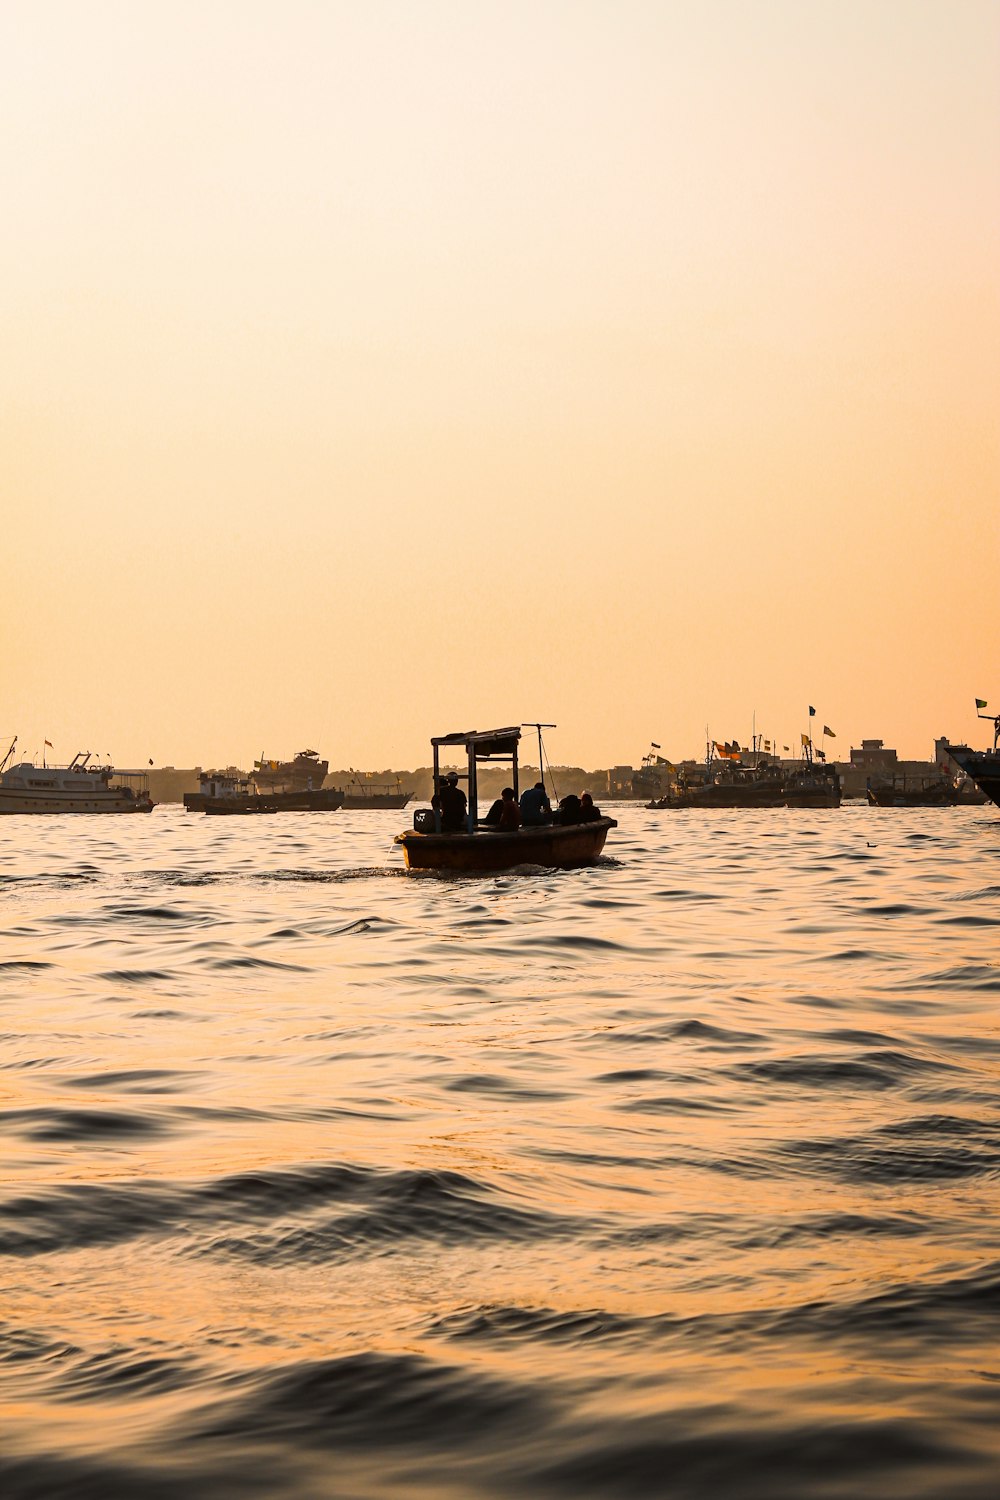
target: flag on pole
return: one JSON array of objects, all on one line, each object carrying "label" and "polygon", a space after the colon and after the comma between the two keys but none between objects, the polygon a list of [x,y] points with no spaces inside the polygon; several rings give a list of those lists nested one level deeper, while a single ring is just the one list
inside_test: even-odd
[{"label": "flag on pole", "polygon": [[783,751],[785,752],[789,752],[790,750],[790,746],[786,745],[783,746]]},{"label": "flag on pole", "polygon": [[661,746],[655,742],[650,742],[653,749],[660,750]]},{"label": "flag on pole", "polygon": [[50,747],[48,748],[53,748],[52,742],[51,742],[46,739],[44,741],[45,746]]},{"label": "flag on pole", "polygon": [[824,724],[823,734],[832,738],[836,738],[835,732],[828,726]]},{"label": "flag on pole", "polygon": [[803,733],[801,735],[801,744],[803,748],[807,747],[811,744],[810,738],[807,734]]},{"label": "flag on pole", "polygon": [[810,717],[815,716],[816,710],[814,706],[810,705],[808,711]]},{"label": "flag on pole", "polygon": [[987,707],[987,701],[976,698],[975,702],[977,709],[983,708]]}]

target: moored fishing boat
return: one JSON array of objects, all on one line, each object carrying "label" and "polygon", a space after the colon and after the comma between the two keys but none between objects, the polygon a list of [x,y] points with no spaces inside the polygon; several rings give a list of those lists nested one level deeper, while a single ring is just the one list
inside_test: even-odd
[{"label": "moored fishing boat", "polygon": [[993,721],[993,750],[975,751],[966,745],[948,745],[948,754],[961,770],[992,803],[1000,806],[1000,716],[984,715],[979,711],[987,706],[985,700],[976,699],[977,718]]},{"label": "moored fishing boat", "polygon": [[929,778],[910,778],[903,775],[894,777],[891,781],[875,782],[869,781],[866,787],[866,797],[869,805],[884,807],[949,807],[959,805],[963,800],[961,789],[948,779],[942,776]]},{"label": "moored fishing boat", "polygon": [[335,811],[342,805],[343,795],[338,789],[309,789],[260,792],[255,779],[236,772],[210,772],[201,773],[198,793],[184,793],[183,804],[186,810],[217,814],[294,811]]},{"label": "moored fishing boat", "polygon": [[150,812],[154,806],[148,792],[148,773],[139,771],[116,771],[112,765],[91,764],[91,752],[78,752],[66,767],[38,766],[28,762],[10,766],[16,744],[16,736],[0,766],[0,814],[118,814]]},{"label": "moored fishing boat", "polygon": [[291,761],[285,762],[262,758],[254,762],[253,777],[259,788],[265,791],[309,791],[321,789],[329,768],[328,761],[319,759],[318,753],[310,748],[297,752]]},{"label": "moored fishing boat", "polygon": [[376,782],[369,777],[355,774],[346,786],[336,789],[342,798],[342,805],[345,810],[402,810],[410,800],[411,793],[402,791],[401,778],[396,777],[395,782]]},{"label": "moored fishing boat", "polygon": [[547,823],[507,830],[496,829],[482,825],[478,817],[478,765],[509,760],[515,801],[518,794],[518,753],[520,726],[456,733],[432,739],[434,786],[440,788],[440,754],[442,747],[463,748],[469,769],[462,777],[469,786],[463,823],[449,830],[447,809],[442,817],[442,798],[435,794],[434,807],[415,811],[413,828],[396,836],[395,840],[402,848],[407,869],[480,874],[525,865],[539,865],[552,868],[571,868],[592,863],[602,852],[609,829],[618,825],[615,819],[599,816],[588,821]]},{"label": "moored fishing boat", "polygon": [[965,745],[949,745],[949,753],[965,774],[993,804],[1000,806],[1000,752],[995,745],[992,750],[976,751]]}]

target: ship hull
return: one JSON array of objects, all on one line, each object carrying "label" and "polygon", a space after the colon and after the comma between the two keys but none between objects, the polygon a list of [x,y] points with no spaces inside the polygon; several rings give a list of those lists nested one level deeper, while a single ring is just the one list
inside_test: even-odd
[{"label": "ship hull", "polygon": [[397,835],[395,842],[402,846],[406,867],[412,870],[431,870],[460,874],[484,873],[527,865],[538,865],[551,868],[571,868],[592,863],[602,852],[609,829],[618,825],[615,819],[601,818],[588,823],[521,829],[510,833],[484,831],[471,834],[440,834],[412,831]]},{"label": "ship hull", "polygon": [[974,751],[966,746],[954,746],[948,745],[948,754],[994,805],[1000,807],[1000,751]]},{"label": "ship hull", "polygon": [[343,810],[400,810],[406,807],[411,798],[411,793],[398,793],[374,794],[370,796],[346,793],[343,798]]},{"label": "ship hull", "polygon": [[334,789],[263,793],[247,796],[214,796],[204,793],[185,793],[183,803],[186,810],[217,813],[302,811],[317,812],[337,811],[343,805],[343,793]]},{"label": "ship hull", "polygon": [[154,805],[149,799],[124,798],[96,793],[61,793],[55,790],[35,795],[0,790],[0,815],[118,815],[150,812]]},{"label": "ship hull", "polygon": [[872,806],[889,807],[951,807],[959,805],[963,800],[958,791],[949,786],[920,789],[908,789],[870,785],[866,790],[868,804]]}]

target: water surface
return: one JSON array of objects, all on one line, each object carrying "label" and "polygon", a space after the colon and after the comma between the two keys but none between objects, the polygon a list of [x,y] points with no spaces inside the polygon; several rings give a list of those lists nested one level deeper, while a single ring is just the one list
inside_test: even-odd
[{"label": "water surface", "polygon": [[0,819],[0,1137],[5,1167],[0,1205],[0,1486],[8,1497],[537,1497],[992,1497],[1000,1470],[1000,1260],[996,1232],[1000,1159],[1000,820],[994,808],[897,810],[849,806],[838,811],[656,812],[626,806],[596,868],[463,879],[406,875],[390,839],[409,814],[364,812],[214,820],[160,807],[148,818]]}]

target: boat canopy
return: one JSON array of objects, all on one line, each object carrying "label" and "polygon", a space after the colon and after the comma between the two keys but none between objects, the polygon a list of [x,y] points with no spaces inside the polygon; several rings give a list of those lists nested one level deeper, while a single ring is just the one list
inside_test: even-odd
[{"label": "boat canopy", "polygon": [[477,759],[500,758],[509,758],[516,753],[520,737],[520,728],[516,726],[492,730],[456,732],[432,739],[431,743],[435,746],[463,745],[469,755],[474,754]]},{"label": "boat canopy", "polygon": [[[440,781],[440,752],[443,747],[462,747],[467,757],[468,769],[464,777],[467,781],[467,827],[470,834],[476,831],[478,820],[478,793],[477,766],[480,761],[507,760],[511,762],[514,793],[518,797],[518,747],[521,736],[520,726],[510,726],[486,731],[463,731],[432,738],[433,760],[433,791],[437,792]],[[435,806],[435,831],[441,832],[440,810]]]}]

